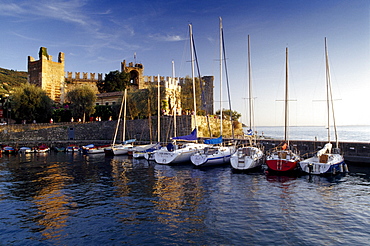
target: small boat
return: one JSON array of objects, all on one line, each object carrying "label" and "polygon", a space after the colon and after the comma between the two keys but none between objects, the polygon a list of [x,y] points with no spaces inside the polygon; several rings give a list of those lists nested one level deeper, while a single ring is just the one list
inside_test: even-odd
[{"label": "small boat", "polygon": [[235,146],[233,145],[231,146],[216,146],[206,147],[198,152],[191,156],[191,162],[196,166],[200,167],[209,166],[222,165],[230,163],[230,159],[231,155],[235,152]]},{"label": "small boat", "polygon": [[139,146],[135,146],[134,149],[133,154],[133,158],[137,158],[136,159],[140,158],[144,158],[146,153],[149,152],[153,152],[155,150],[159,149],[161,147],[159,143],[155,143],[157,144],[151,144]]},{"label": "small boat", "polygon": [[[332,94],[330,76],[329,67],[327,46],[325,37],[325,46],[326,68],[326,80],[327,100],[326,98],[327,106],[327,121],[328,143],[312,157],[311,157],[300,162],[300,166],[303,172],[310,174],[332,174],[348,172],[348,169],[343,156],[340,152],[336,127],[334,114]],[[334,115],[333,116],[333,123],[335,134],[336,143],[336,147],[332,152],[332,145],[330,139],[330,114]],[[331,113],[330,110],[330,105],[331,107]]]},{"label": "small boat", "polygon": [[249,83],[248,81],[249,87],[248,93],[249,105],[249,130],[247,131],[247,135],[249,142],[249,146],[243,146],[239,147],[237,151],[231,156],[230,162],[233,169],[238,170],[244,171],[256,168],[262,166],[264,159],[264,154],[262,149],[257,146],[256,141],[256,136],[253,129],[254,116],[252,88],[251,78],[250,45],[250,38],[248,34],[248,63]]},{"label": "small boat", "polygon": [[7,146],[3,147],[3,152],[6,154],[16,154],[17,153],[16,149],[10,146]]},{"label": "small boat", "polygon": [[80,146],[74,145],[68,145],[66,148],[66,152],[78,152],[80,148],[78,147]]},{"label": "small boat", "polygon": [[[197,143],[198,140],[197,135],[197,126],[196,115],[197,111],[196,104],[195,85],[194,66],[194,62],[195,58],[194,53],[194,49],[192,29],[192,25],[190,23],[189,28],[191,58],[192,78],[193,84],[193,88],[194,96],[193,94],[194,108],[194,115],[195,129],[188,135],[177,137],[173,137],[174,143],[170,143],[165,147],[163,147],[155,152],[154,157],[156,163],[168,165],[181,163],[190,162],[190,157],[197,152],[202,149],[208,146],[209,148],[209,145]],[[186,141],[187,143],[180,145],[176,143],[177,140],[182,141]]]},{"label": "small boat", "polygon": [[82,150],[83,154],[95,154],[104,153],[104,149],[110,146],[111,145],[103,145],[97,146],[93,144],[89,144],[91,145],[82,146]]},{"label": "small boat", "polygon": [[159,164],[166,164],[166,165],[182,163],[186,162],[190,162],[190,160],[191,156],[200,150],[206,147],[206,145],[205,144],[193,143],[186,143],[182,145],[174,144],[169,143],[166,147],[163,147],[159,150],[155,152],[154,157],[155,161]]},{"label": "small boat", "polygon": [[34,153],[35,152],[32,148],[28,147],[21,147],[19,150],[19,152],[23,154],[30,153]]},{"label": "small boat", "polygon": [[284,141],[277,147],[272,150],[266,157],[266,164],[269,170],[273,171],[282,172],[289,172],[294,171],[297,169],[300,158],[298,154],[293,150],[293,146],[290,146],[288,136],[288,96],[288,48],[286,48],[286,71],[285,94],[285,128]]},{"label": "small boat", "polygon": [[[223,57],[224,49],[223,42],[224,44],[223,33],[222,20],[220,17],[219,21],[220,39],[220,137],[211,139],[208,139],[203,142],[206,144],[210,144],[210,147],[206,147],[200,150],[196,153],[190,157],[191,162],[197,167],[204,166],[209,166],[229,164],[231,155],[235,152],[236,148],[235,145],[227,145],[229,146],[224,145],[222,136],[223,132],[223,112],[222,114],[223,109],[222,104],[223,100],[222,95],[222,78],[223,78],[222,74],[224,61]],[[234,124],[230,121],[232,129]],[[225,66],[226,68],[226,61]],[[231,113],[231,106],[230,111]]]},{"label": "small boat", "polygon": [[252,146],[245,146],[247,147],[242,147],[238,148],[236,152],[232,155],[230,160],[232,168],[234,169],[243,171],[253,169],[259,167],[263,164],[264,158],[264,154],[262,150],[260,148]]},{"label": "small boat", "polygon": [[57,152],[65,152],[66,150],[66,148],[64,147],[54,147],[54,150]]},{"label": "small boat", "polygon": [[37,153],[44,153],[49,151],[50,149],[47,145],[43,144],[39,146],[35,149],[36,154]]}]

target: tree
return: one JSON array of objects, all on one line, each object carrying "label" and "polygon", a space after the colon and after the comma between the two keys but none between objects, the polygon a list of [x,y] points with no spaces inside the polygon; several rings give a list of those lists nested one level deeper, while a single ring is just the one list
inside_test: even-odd
[{"label": "tree", "polygon": [[130,74],[125,72],[119,72],[117,69],[116,71],[112,71],[105,75],[105,77],[104,81],[98,81],[97,84],[98,89],[100,93],[122,91],[126,88],[130,81]]},{"label": "tree", "polygon": [[28,122],[32,122],[34,119],[38,122],[49,122],[52,115],[52,101],[41,88],[31,84],[27,83],[15,88],[15,89],[11,100],[15,118],[18,122],[25,120]]},{"label": "tree", "polygon": [[[229,120],[230,118],[230,113],[231,111],[231,116],[233,121],[237,121],[241,116],[241,114],[236,111],[232,111],[229,109],[223,109],[222,111],[223,119],[225,119]],[[220,115],[220,110],[217,110],[216,113],[216,115]]]},{"label": "tree", "polygon": [[[131,119],[138,118],[146,118],[152,115],[157,115],[158,109],[158,89],[156,85],[149,85],[147,89],[139,90],[130,90],[128,101],[128,112],[131,118]],[[162,100],[160,105],[161,109],[165,108],[167,101]],[[160,97],[163,98],[165,97],[165,92],[161,87],[160,92]]]},{"label": "tree", "polygon": [[84,122],[85,121],[85,117],[89,116],[95,112],[95,106],[94,104],[96,100],[96,96],[93,90],[89,87],[85,85],[86,86],[80,86],[71,91],[70,90],[67,94],[67,100],[70,101],[70,106],[72,110],[72,116],[75,118],[82,118]]}]

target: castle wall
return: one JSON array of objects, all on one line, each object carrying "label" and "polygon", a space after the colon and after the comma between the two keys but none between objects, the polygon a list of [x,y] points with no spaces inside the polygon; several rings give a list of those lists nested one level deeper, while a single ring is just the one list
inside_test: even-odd
[{"label": "castle wall", "polygon": [[[48,55],[46,48],[41,47],[39,53],[39,61],[30,56],[28,58],[28,82],[42,88],[53,101],[57,102],[64,103],[66,94],[77,87],[83,85],[88,85],[97,95],[99,93],[96,82],[103,80],[103,74],[99,73],[96,78],[96,73],[77,72],[73,73],[64,71],[65,64],[64,59],[64,53],[60,52],[58,58],[58,62],[52,62],[52,56]],[[130,87],[137,89],[145,89],[152,85],[157,86],[159,78],[161,88],[165,89],[165,97],[161,100],[167,102],[164,106],[165,114],[172,114],[175,106],[177,113],[181,112],[181,102],[180,98],[181,90],[181,82],[186,78],[176,78],[160,76],[144,76],[144,66],[141,64],[134,64],[130,62],[127,67],[125,59],[121,64],[121,70],[130,74]],[[213,76],[205,76],[203,79],[202,90],[203,88],[201,109],[206,111],[207,114],[213,114]],[[98,104],[106,104],[104,97],[100,97]],[[108,98],[112,103],[117,100],[114,98]]]},{"label": "castle wall", "polygon": [[99,94],[98,88],[96,84],[98,81],[103,80],[103,75],[99,72],[97,78],[95,73],[77,72],[71,73],[73,72],[66,72],[65,81],[66,81],[65,86],[65,94],[79,86],[87,85],[88,86],[93,90],[95,94]]}]

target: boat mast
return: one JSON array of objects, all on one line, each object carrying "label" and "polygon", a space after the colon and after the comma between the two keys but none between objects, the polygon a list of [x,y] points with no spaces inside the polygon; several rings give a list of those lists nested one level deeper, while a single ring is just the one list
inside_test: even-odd
[{"label": "boat mast", "polygon": [[252,114],[252,90],[251,73],[251,67],[250,44],[250,37],[248,34],[248,73],[249,89],[248,93],[249,105],[249,124],[250,128],[254,133],[253,129]]},{"label": "boat mast", "polygon": [[228,97],[229,109],[230,113],[229,118],[231,125],[232,137],[233,141],[235,139],[234,130],[232,115],[233,112],[232,111],[231,102],[230,89],[228,77],[228,74],[226,60],[226,54],[224,41],[223,34],[223,29],[221,29],[222,35],[222,40],[223,56],[224,60],[223,58],[225,68],[225,72],[227,88]]},{"label": "boat mast", "polygon": [[326,36],[325,38],[325,47],[326,67],[326,79],[327,99],[327,112],[328,136],[328,142],[330,142],[330,103],[331,105],[332,115],[333,119],[333,123],[335,135],[336,144],[336,148],[339,148],[338,138],[337,133],[335,117],[334,110],[334,105],[332,96],[332,92],[330,75],[330,71],[328,55],[327,42]]},{"label": "boat mast", "polygon": [[288,116],[289,112],[288,103],[288,49],[286,46],[286,78],[285,95],[285,131],[284,140],[287,144],[289,147],[288,132]]},{"label": "boat mast", "polygon": [[123,127],[122,140],[124,143],[125,139],[126,123],[126,117],[127,101],[127,87],[124,92],[124,99],[125,97],[124,104],[124,112],[123,123]]},{"label": "boat mast", "polygon": [[[177,107],[177,92],[175,88],[174,93],[174,106],[173,110],[174,122],[174,137],[177,137],[177,133],[176,135],[177,129],[176,121]],[[176,83],[175,76],[175,70],[174,61],[172,61],[172,78],[173,83]],[[174,87],[177,88],[177,87],[178,86]]]},{"label": "boat mast", "polygon": [[222,29],[223,29],[222,24],[222,19],[223,18],[219,17],[219,21],[220,41],[220,136],[222,136],[223,130],[223,116],[222,99],[222,79],[223,73],[222,69],[223,61],[223,41],[222,43],[223,38],[223,34]]},{"label": "boat mast", "polygon": [[196,114],[197,116],[196,99],[196,93],[195,82],[195,78],[194,73],[195,75],[194,60],[194,52],[193,37],[192,24],[189,24],[190,41],[191,59],[192,78],[193,91],[193,95],[194,113],[194,121],[196,130],[198,131],[197,121]]},{"label": "boat mast", "polygon": [[117,123],[115,132],[113,141],[112,146],[116,145],[115,144],[118,132],[118,130],[121,118],[123,107],[125,99],[125,95],[123,92],[122,95],[123,93],[122,100],[119,113]]},{"label": "boat mast", "polygon": [[158,144],[160,141],[160,114],[161,116],[160,111],[160,77],[158,74],[157,81],[158,79],[157,84],[157,110],[158,116],[157,121],[158,119],[157,126],[157,134],[158,132],[157,138]]}]

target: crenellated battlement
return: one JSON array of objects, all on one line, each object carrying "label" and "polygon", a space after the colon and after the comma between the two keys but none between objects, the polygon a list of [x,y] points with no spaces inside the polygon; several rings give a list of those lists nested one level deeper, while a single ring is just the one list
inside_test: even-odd
[{"label": "crenellated battlement", "polygon": [[[67,71],[66,74],[65,78],[69,80],[87,80],[92,82],[95,81],[102,81],[103,79],[103,74],[99,72],[96,79],[96,73],[80,72],[71,72]],[[81,76],[82,73],[82,78]]]}]

